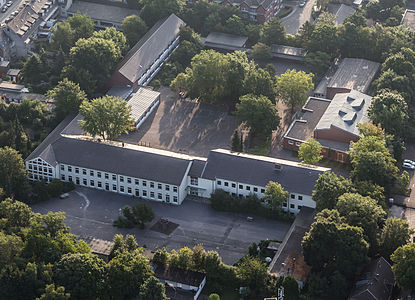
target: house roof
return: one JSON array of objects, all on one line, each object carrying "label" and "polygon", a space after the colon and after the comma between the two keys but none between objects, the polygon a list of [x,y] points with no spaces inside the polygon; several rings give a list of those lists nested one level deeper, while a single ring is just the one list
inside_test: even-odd
[{"label": "house roof", "polygon": [[248,39],[248,37],[225,33],[219,32],[211,32],[205,39],[205,46],[222,45],[232,47],[244,47]]},{"label": "house roof", "polygon": [[89,236],[82,239],[91,246],[91,249],[92,253],[108,256],[110,255],[112,247],[114,246],[114,242],[95,238],[93,237]]},{"label": "house roof", "polygon": [[10,82],[8,82],[4,81],[0,83],[0,90],[5,90],[18,92],[22,92],[25,87],[24,85],[14,84]]},{"label": "house roof", "polygon": [[198,287],[206,277],[206,274],[189,270],[182,269],[170,267],[165,265],[157,264],[154,267],[155,278],[156,277],[161,280],[165,280],[188,285]]},{"label": "house roof", "polygon": [[[306,166],[296,162],[267,157],[238,153],[234,153],[230,151],[221,149],[217,149],[210,151],[206,165],[201,177],[211,180],[220,179],[255,185],[264,187],[270,181],[274,181],[279,183],[287,190],[306,195],[311,195],[313,189],[316,181],[321,173],[330,169],[312,166]],[[278,171],[276,165],[282,166]]]},{"label": "house roof", "polygon": [[136,123],[154,103],[158,98],[159,100],[160,93],[156,91],[154,91],[149,88],[139,88],[139,90],[135,93],[132,96],[128,101],[127,104],[131,106],[131,116],[134,120]]},{"label": "house roof", "polygon": [[134,89],[130,86],[113,86],[105,95],[117,97],[122,99],[125,100],[132,94],[133,90]]},{"label": "house roof", "polygon": [[343,24],[344,20],[350,15],[354,13],[357,10],[351,6],[343,4],[334,3],[330,3],[327,8],[328,8],[328,12],[334,15],[335,17],[335,21],[336,25],[338,25]]},{"label": "house roof", "polygon": [[186,23],[174,14],[171,15],[157,22],[140,40],[127,54],[123,60],[119,64],[116,70],[132,83],[136,82],[147,70],[158,57],[179,34],[180,26],[184,26]]},{"label": "house roof", "polygon": [[315,130],[329,130],[333,127],[340,129],[358,137],[359,137],[359,131],[357,125],[359,123],[365,123],[370,122],[368,115],[368,110],[372,101],[372,97],[354,90],[348,93],[337,93],[332,100],[316,126]]},{"label": "house roof", "polygon": [[88,15],[92,19],[105,21],[113,23],[121,23],[127,17],[131,15],[138,15],[139,11],[133,9],[121,7],[110,5],[96,3],[84,1],[74,1],[70,8],[69,7],[68,12],[73,14],[77,13],[84,14]]},{"label": "house roof", "polygon": [[401,24],[405,26],[414,31],[415,31],[415,10],[412,10],[406,9],[402,19]]},{"label": "house roof", "polygon": [[60,163],[92,169],[139,178],[161,182],[174,185],[180,185],[191,160],[157,153],[153,153],[130,148],[124,148],[119,146],[87,140],[65,137],[60,137],[50,145],[56,161]]},{"label": "house roof", "polygon": [[201,177],[202,174],[206,164],[206,160],[196,159],[193,162],[188,175],[194,177]]},{"label": "house roof", "polygon": [[22,71],[19,69],[10,69],[7,71],[7,75],[14,76],[20,75],[18,74]]},{"label": "house roof", "polygon": [[355,286],[350,295],[348,299],[351,300],[389,300],[391,296],[394,283],[394,277],[391,266],[383,257],[379,258],[371,261],[363,270],[359,279],[355,284]]}]

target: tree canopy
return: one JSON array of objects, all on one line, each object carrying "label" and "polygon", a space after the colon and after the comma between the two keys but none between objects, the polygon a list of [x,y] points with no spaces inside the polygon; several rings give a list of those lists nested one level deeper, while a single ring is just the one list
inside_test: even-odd
[{"label": "tree canopy", "polygon": [[299,157],[303,163],[310,164],[315,164],[319,162],[323,157],[321,154],[322,148],[321,144],[313,138],[309,138],[308,140],[300,145],[298,153]]},{"label": "tree canopy", "polygon": [[147,31],[148,28],[144,21],[138,16],[136,15],[130,15],[132,16],[127,16],[123,21],[121,25],[121,27],[129,45],[132,47],[136,44]]},{"label": "tree canopy", "polygon": [[392,218],[388,218],[385,223],[382,229],[380,237],[380,245],[382,254],[387,258],[394,252],[397,248],[406,244],[410,241],[411,234],[414,232],[411,230],[407,221],[403,219],[394,217]]},{"label": "tree canopy", "polygon": [[24,191],[24,186],[27,185],[27,177],[26,168],[23,161],[22,157],[17,151],[9,147],[5,147],[0,149],[0,188],[2,189],[5,196],[20,196],[22,191]]},{"label": "tree canopy", "polygon": [[279,183],[270,181],[266,186],[264,201],[274,210],[278,210],[281,209],[282,205],[283,202],[287,201],[289,194]]},{"label": "tree canopy", "polygon": [[392,269],[396,280],[399,286],[405,289],[409,289],[415,287],[415,268],[413,267],[415,264],[415,243],[410,243],[400,247],[392,254],[391,259],[393,263]]}]

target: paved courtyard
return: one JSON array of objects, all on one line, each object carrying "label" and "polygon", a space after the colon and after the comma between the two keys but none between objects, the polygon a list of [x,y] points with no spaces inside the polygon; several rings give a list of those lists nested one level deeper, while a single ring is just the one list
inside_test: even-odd
[{"label": "paved courtyard", "polygon": [[71,228],[71,232],[80,236],[90,236],[111,241],[115,234],[133,234],[140,245],[144,245],[151,250],[165,247],[169,250],[181,248],[185,246],[192,247],[197,244],[203,244],[206,250],[217,250],[225,263],[232,264],[247,253],[249,245],[253,242],[258,242],[265,239],[273,239],[282,240],[289,228],[289,223],[255,217],[253,222],[246,221],[247,215],[213,211],[208,204],[187,200],[180,206],[176,206],[149,201],[145,201],[153,208],[156,216],[152,223],[154,223],[160,218],[166,218],[180,226],[168,236],[164,234],[147,229],[120,229],[112,226],[112,222],[118,217],[120,209],[126,205],[133,205],[140,201],[135,198],[123,196],[109,192],[95,190],[81,187],[77,187],[74,191],[70,192],[70,197],[66,199],[53,199],[32,206],[33,211],[44,214],[50,211],[64,211],[66,215],[66,224]]}]

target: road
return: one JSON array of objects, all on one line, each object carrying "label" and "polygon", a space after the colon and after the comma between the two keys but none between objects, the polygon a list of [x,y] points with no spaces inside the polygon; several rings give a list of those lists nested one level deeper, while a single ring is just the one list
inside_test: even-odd
[{"label": "road", "polygon": [[151,224],[145,230],[135,229],[119,229],[111,225],[118,216],[119,210],[126,205],[134,205],[139,201],[134,198],[108,192],[85,188],[77,187],[75,191],[70,192],[70,197],[66,199],[53,199],[32,206],[33,211],[44,214],[50,211],[64,211],[66,215],[65,223],[71,228],[71,232],[80,236],[90,236],[111,241],[116,233],[127,234],[133,234],[140,245],[144,245],[152,251],[166,246],[169,251],[187,246],[191,247],[202,243],[205,249],[218,251],[224,262],[231,265],[248,252],[249,245],[253,242],[268,239],[282,240],[290,227],[289,223],[255,217],[254,221],[249,223],[246,219],[247,215],[221,212],[215,211],[207,204],[186,200],[179,206],[164,204],[153,201],[147,201],[155,213],[156,217],[153,223],[160,218],[166,218],[180,226],[168,236],[164,234],[150,230]]},{"label": "road", "polygon": [[313,21],[311,15],[312,10],[317,0],[308,0],[303,8],[299,7],[298,4],[299,1],[294,1],[286,2],[286,6],[293,6],[293,11],[287,16],[281,19],[281,21],[284,26],[286,30],[286,33],[290,34],[295,35],[301,27],[306,21]]},{"label": "road", "polygon": [[6,18],[13,12],[17,10],[18,10],[19,5],[25,1],[23,0],[14,0],[12,4],[5,13],[2,13],[0,10],[0,23],[3,23]]}]

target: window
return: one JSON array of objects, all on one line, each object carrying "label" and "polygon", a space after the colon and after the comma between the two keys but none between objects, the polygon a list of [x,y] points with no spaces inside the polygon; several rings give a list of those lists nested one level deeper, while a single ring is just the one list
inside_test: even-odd
[{"label": "window", "polygon": [[112,187],[113,191],[116,191],[117,189],[117,187],[114,183]]},{"label": "window", "polygon": [[65,175],[61,175],[61,179],[64,180],[65,180]]},{"label": "window", "polygon": [[120,186],[120,191],[123,192],[124,192],[124,186]]},{"label": "window", "polygon": [[154,182],[150,182],[150,188],[154,188]]},{"label": "window", "polygon": [[90,185],[93,186],[94,186],[94,181],[92,180],[90,180]]},{"label": "window", "polygon": [[94,171],[91,170],[90,172],[90,176],[94,176]]},{"label": "window", "polygon": [[147,186],[147,183],[144,179],[142,183],[144,185],[142,186]]},{"label": "window", "polygon": [[169,202],[170,202],[170,195],[166,195],[166,201]]},{"label": "window", "polygon": [[137,179],[135,179],[135,185],[139,185],[139,180]]},{"label": "window", "polygon": [[98,187],[101,188],[102,188],[102,182],[98,181],[97,184]]},{"label": "window", "polygon": [[295,144],[294,143],[294,141],[290,140],[288,140],[288,144],[291,145]]},{"label": "window", "polygon": [[235,194],[233,191],[231,195],[235,197],[236,196],[236,192]]},{"label": "window", "polygon": [[258,192],[258,188],[256,187],[254,187],[253,190],[254,192]]},{"label": "window", "polygon": [[131,182],[131,178],[128,177],[127,179],[127,183],[131,184],[132,180]]},{"label": "window", "polygon": [[104,174],[105,179],[109,179],[109,174],[107,173]]},{"label": "window", "polygon": [[35,170],[37,170],[37,166],[35,164],[34,169]]},{"label": "window", "polygon": [[112,180],[115,181],[116,181],[116,175],[112,175]]},{"label": "window", "polygon": [[71,183],[73,180],[72,176],[69,176],[68,179]]},{"label": "window", "polygon": [[221,185],[221,181],[219,179],[217,182],[217,185]]},{"label": "window", "polygon": [[153,198],[154,198],[154,192],[150,192],[150,197]]},{"label": "window", "polygon": [[295,145],[299,147],[301,144],[300,142],[296,142]]},{"label": "window", "polygon": [[225,181],[224,184],[227,188],[229,184],[229,183]]},{"label": "window", "polygon": [[105,188],[108,192],[109,188],[109,183],[105,183]]},{"label": "window", "polygon": [[101,178],[101,172],[97,172],[97,177],[100,178]]},{"label": "window", "polygon": [[147,191],[144,190],[143,192],[143,196],[146,197],[147,197]]},{"label": "window", "polygon": [[233,189],[234,188],[236,187],[236,184],[234,183],[231,184]]},{"label": "window", "polygon": [[128,187],[127,191],[130,195],[132,192],[132,191],[131,187]]},{"label": "window", "polygon": [[265,193],[265,189],[262,188],[261,191],[261,193]]},{"label": "window", "polygon": [[68,166],[68,172],[72,172],[72,167],[70,166]]},{"label": "window", "polygon": [[165,185],[165,189],[166,191],[170,191],[170,186],[169,185]]},{"label": "window", "polygon": [[249,191],[250,191],[250,186],[246,186],[246,190]]},{"label": "window", "polygon": [[239,185],[239,189],[243,189],[243,185]]},{"label": "window", "polygon": [[138,198],[139,194],[139,190],[137,189],[135,189],[135,196],[137,196]]},{"label": "window", "polygon": [[79,174],[79,168],[75,168],[75,173]]},{"label": "window", "polygon": [[85,185],[87,185],[87,180],[85,179],[83,179],[83,185],[87,186]]},{"label": "window", "polygon": [[176,203],[178,202],[178,200],[177,196],[173,196],[173,202]]},{"label": "window", "polygon": [[65,170],[65,166],[63,165],[61,165],[61,170],[64,171]]},{"label": "window", "polygon": [[32,170],[32,164],[29,164],[29,169]]},{"label": "window", "polygon": [[303,200],[303,197],[299,195],[298,198],[298,200]]},{"label": "window", "polygon": [[124,182],[124,177],[122,176],[119,177],[120,182]]},{"label": "window", "polygon": [[80,180],[79,177],[76,177],[76,184],[79,185],[80,184]]},{"label": "window", "polygon": [[158,193],[158,199],[161,200],[162,200],[162,194],[160,193]]},{"label": "window", "polygon": [[173,192],[177,193],[178,189],[177,186],[174,186],[173,188]]},{"label": "window", "polygon": [[302,206],[301,207],[299,204],[298,209],[301,210]]},{"label": "window", "polygon": [[293,209],[295,208],[295,205],[294,204],[290,204],[290,208]]},{"label": "window", "polygon": [[87,175],[87,173],[86,169],[83,169],[82,171],[83,175]]},{"label": "window", "polygon": [[293,194],[290,195],[291,199],[295,199],[295,195]]},{"label": "window", "polygon": [[158,185],[158,189],[162,189],[162,184],[159,183]]},{"label": "window", "polygon": [[287,207],[287,202],[285,202],[281,205],[284,207]]},{"label": "window", "polygon": [[193,185],[197,186],[198,184],[198,178],[196,177],[191,177],[191,185]]}]

